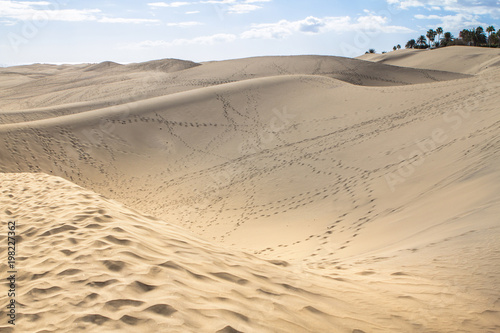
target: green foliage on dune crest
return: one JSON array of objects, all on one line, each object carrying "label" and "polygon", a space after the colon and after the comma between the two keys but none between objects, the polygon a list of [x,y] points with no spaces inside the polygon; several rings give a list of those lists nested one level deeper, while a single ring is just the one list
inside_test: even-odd
[{"label": "green foliage on dune crest", "polygon": [[[422,35],[416,39],[411,39],[406,43],[405,48],[418,49],[422,49],[443,47],[455,45],[462,45],[482,47],[500,47],[500,30],[496,31],[494,26],[489,25],[485,30],[481,26],[474,28],[461,30],[458,37],[456,38],[449,32],[444,32],[443,28],[439,27],[435,30],[431,29],[427,31],[425,36]],[[427,39],[429,43],[427,45]]]}]

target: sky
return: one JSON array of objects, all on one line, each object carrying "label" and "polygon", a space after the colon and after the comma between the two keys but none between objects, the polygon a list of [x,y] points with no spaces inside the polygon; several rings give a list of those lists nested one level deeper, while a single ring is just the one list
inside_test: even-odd
[{"label": "sky", "polygon": [[312,54],[356,57],[373,47],[377,52],[390,51],[394,45],[400,44],[404,47],[408,40],[425,34],[428,29],[440,27],[456,36],[464,28],[493,25],[496,29],[500,29],[500,0],[374,0],[370,1],[352,0],[197,0],[170,1],[94,0],[78,1],[72,0],[12,1],[0,1],[0,66],[37,63],[98,63],[104,61],[113,61],[121,63],[141,62],[155,59],[172,58],[191,60],[196,62],[269,55],[289,55]]}]

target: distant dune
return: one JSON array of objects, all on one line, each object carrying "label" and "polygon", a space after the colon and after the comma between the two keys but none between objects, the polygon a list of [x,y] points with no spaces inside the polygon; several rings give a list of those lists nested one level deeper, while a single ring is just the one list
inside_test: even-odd
[{"label": "distant dune", "polygon": [[491,67],[496,67],[500,65],[500,50],[497,48],[481,48],[462,46],[453,46],[440,49],[428,50],[423,50],[403,49],[383,54],[366,54],[359,57],[357,59],[365,60],[383,64],[405,67],[435,70],[441,70],[466,74],[477,74]]},{"label": "distant dune", "polygon": [[425,71],[408,68],[400,68],[347,58],[316,56],[297,56],[295,57],[268,57],[241,59],[206,63],[201,65],[191,62],[172,59],[160,60],[137,64],[122,66],[108,62],[95,65],[60,66],[48,65],[35,65],[18,68],[13,67],[0,70],[0,78],[8,78],[11,83],[0,92],[0,107],[5,111],[31,110],[42,107],[61,107],[69,103],[86,102],[90,104],[88,109],[96,109],[91,102],[104,101],[110,104],[117,104],[217,85],[250,79],[291,75],[311,75],[332,78],[358,85],[369,86],[393,86],[451,80],[466,77],[462,74],[429,70]]},{"label": "distant dune", "polygon": [[85,72],[98,71],[105,71],[111,69],[115,69],[120,67],[123,65],[114,62],[108,61],[106,61],[101,63],[89,66],[89,67],[84,69],[83,71]]},{"label": "distant dune", "polygon": [[492,332],[500,330],[500,222],[500,120],[498,92],[500,87],[500,51],[481,48],[453,47],[433,50],[401,50],[382,55],[365,55],[358,59],[319,56],[263,57],[203,63],[169,59],[125,66],[111,62],[70,66],[34,65],[0,69],[0,185],[2,205],[0,222],[15,218],[20,226],[20,326],[26,331],[305,332]]},{"label": "distant dune", "polygon": [[138,71],[152,71],[167,72],[167,73],[180,71],[201,65],[195,62],[173,59],[160,59],[162,60],[157,60],[141,63],[134,64],[130,64],[126,66],[127,70]]}]

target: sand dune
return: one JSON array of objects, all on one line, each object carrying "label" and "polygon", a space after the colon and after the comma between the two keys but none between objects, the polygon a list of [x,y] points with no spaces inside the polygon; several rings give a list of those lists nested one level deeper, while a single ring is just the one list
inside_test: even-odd
[{"label": "sand dune", "polygon": [[[385,55],[385,64],[345,58],[308,56],[254,58],[197,64],[170,60],[134,65],[106,64],[56,67],[41,65],[2,69],[28,78],[15,87],[9,79],[0,101],[0,169],[3,212],[2,223],[12,217],[20,221],[24,289],[19,299],[23,306],[19,323],[28,330],[157,331],[230,332],[471,332],[500,330],[500,291],[499,286],[500,132],[498,94],[500,69],[491,50],[457,47],[428,51],[404,50]],[[435,63],[455,52],[444,68],[418,69],[430,53],[437,56]],[[388,65],[399,54],[397,66]],[[0,71],[0,78],[15,75]]]},{"label": "sand dune", "polygon": [[141,63],[131,64],[124,66],[126,70],[139,71],[146,71],[165,72],[169,73],[171,72],[175,72],[187,69],[201,65],[194,62],[182,60],[174,59],[160,59],[162,60],[157,60]]},{"label": "sand dune", "polygon": [[423,50],[403,49],[383,54],[366,54],[359,57],[357,59],[365,60],[383,64],[406,67],[447,71],[468,74],[476,74],[491,67],[496,67],[500,66],[500,51],[495,48],[490,49],[469,47],[465,46],[452,46],[431,50]]},{"label": "sand dune", "polygon": [[[477,331],[498,329],[494,311],[487,302],[495,296],[480,294],[482,285],[474,278],[458,271],[456,283],[449,284],[444,273],[455,274],[460,265],[473,263],[474,273],[498,274],[491,262],[476,261],[485,257],[484,252],[498,248],[498,235],[485,234],[486,230],[460,235],[460,239],[450,239],[449,243],[465,247],[456,262],[448,262],[450,245],[440,242],[422,251],[418,257],[413,253],[400,253],[392,259],[369,257],[323,276],[309,272],[285,261],[265,261],[248,254],[215,246],[191,235],[178,227],[133,211],[118,203],[59,178],[40,174],[0,174],[2,196],[2,221],[14,217],[18,222],[18,246],[23,252],[17,259],[20,273],[16,331],[98,332],[109,331],[210,332],[336,332],[439,331]],[[437,252],[441,254],[435,262],[425,262]],[[1,325],[2,332],[14,332],[8,325]],[[498,260],[498,252],[487,257]],[[475,290],[464,289],[464,278],[467,286]],[[2,308],[0,313],[4,318],[6,310]],[[431,270],[436,276],[427,276]]]},{"label": "sand dune", "polygon": [[[70,103],[90,102],[104,102],[113,105],[195,89],[255,78],[292,75],[313,75],[334,78],[358,85],[375,86],[383,86],[404,85],[449,80],[465,77],[461,74],[427,70],[423,71],[409,68],[400,68],[352,59],[336,57],[300,56],[296,57],[268,57],[243,59],[206,63],[200,66],[195,63],[170,59],[123,66],[117,65],[109,66],[109,62],[96,65],[80,65],[72,67],[63,66],[35,65],[18,68],[0,69],[0,78],[10,77],[14,74],[23,75],[10,86],[5,86],[0,93],[0,106],[3,111],[24,111],[42,107],[61,106]],[[90,103],[89,109],[93,108],[94,104]]]},{"label": "sand dune", "polygon": [[[117,203],[58,178],[39,174],[1,174],[3,205],[2,217],[15,217],[19,222],[20,246],[23,250],[23,256],[18,258],[20,267],[24,272],[18,282],[23,287],[19,298],[19,331],[100,332],[113,330],[130,331],[197,332],[201,331],[224,332],[248,331],[279,332],[324,330],[334,324],[346,332],[348,327],[366,327],[366,323],[355,318],[343,323],[342,316],[354,316],[345,302],[339,301],[332,295],[322,295],[324,281],[334,286],[343,282],[316,277],[305,283],[288,268],[272,264],[243,253],[227,251],[204,242],[169,224],[134,212]],[[340,306],[334,311],[329,308],[332,303]],[[11,332],[4,324],[1,331]],[[45,214],[46,207],[50,209],[50,217]],[[5,318],[5,311],[2,307],[1,314]]]}]

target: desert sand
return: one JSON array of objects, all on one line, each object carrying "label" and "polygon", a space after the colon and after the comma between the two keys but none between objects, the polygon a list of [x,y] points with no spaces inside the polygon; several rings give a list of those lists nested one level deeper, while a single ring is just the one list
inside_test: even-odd
[{"label": "desert sand", "polygon": [[[17,221],[17,316],[15,329],[7,323],[7,308],[0,308],[0,331],[11,332],[500,332],[500,50],[457,46],[433,50],[401,50],[382,55],[365,55],[355,59],[321,56],[263,57],[201,63],[171,59],[135,64],[35,65],[0,68],[0,186],[1,256],[7,257],[7,221]],[[0,292],[0,304],[8,303],[7,291]],[[8,270],[6,260],[0,263],[3,272]]]}]

